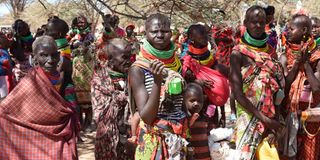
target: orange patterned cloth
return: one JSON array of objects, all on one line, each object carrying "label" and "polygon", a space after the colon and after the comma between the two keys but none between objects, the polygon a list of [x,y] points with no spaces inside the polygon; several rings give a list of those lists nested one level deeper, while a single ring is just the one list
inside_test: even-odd
[{"label": "orange patterned cloth", "polygon": [[[313,137],[310,136],[303,132],[305,131],[300,131],[297,137],[298,139],[298,150],[297,159],[312,160],[320,160],[320,136],[319,134]],[[301,67],[294,81],[291,86],[289,96],[291,104],[290,105],[290,109],[293,113],[299,110],[302,111],[307,110],[309,103],[304,102],[300,102],[300,97],[306,81],[307,81],[307,77],[305,72],[303,68]],[[313,69],[315,68],[317,64],[320,59],[320,49],[316,45],[315,41],[311,38],[307,42],[309,53],[311,54],[309,60]],[[286,45],[286,54],[288,61],[288,69],[290,70],[294,64],[295,60],[297,54],[301,54],[299,50],[302,46],[298,45],[291,44],[287,42]],[[306,129],[312,134],[316,132],[320,126],[320,123],[316,123],[306,122]],[[314,97],[320,97],[320,93],[313,93],[313,100],[311,104],[311,108],[316,107],[320,103],[320,99]]]},{"label": "orange patterned cloth", "polygon": [[[307,79],[306,74],[302,66],[299,70],[298,74],[295,79],[291,86],[290,93],[290,100],[291,104],[290,106],[290,110],[294,112],[297,111],[301,93],[304,87],[305,82]],[[299,48],[301,48],[300,45],[291,44],[287,42],[286,45],[286,53],[288,64],[287,66],[289,70],[291,69],[295,61],[297,53],[298,54],[300,54]],[[309,52],[311,54],[309,60],[311,64],[312,65],[317,62],[320,58],[320,51],[317,47],[315,42],[313,39],[309,39],[307,43]]]}]

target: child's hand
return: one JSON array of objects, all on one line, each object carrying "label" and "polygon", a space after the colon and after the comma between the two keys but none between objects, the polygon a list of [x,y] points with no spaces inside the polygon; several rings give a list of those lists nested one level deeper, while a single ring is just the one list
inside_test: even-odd
[{"label": "child's hand", "polygon": [[190,119],[189,123],[191,127],[193,125],[196,120],[197,120],[200,115],[198,113],[194,113]]}]

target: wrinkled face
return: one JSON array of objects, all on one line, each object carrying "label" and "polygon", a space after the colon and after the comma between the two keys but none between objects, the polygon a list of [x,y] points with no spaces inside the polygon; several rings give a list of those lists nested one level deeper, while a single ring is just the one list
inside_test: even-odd
[{"label": "wrinkled face", "polygon": [[162,22],[158,19],[152,19],[146,26],[146,37],[149,43],[155,48],[159,50],[164,50],[168,49],[170,45],[170,41],[172,34],[169,23]]},{"label": "wrinkled face", "polygon": [[255,10],[251,12],[250,12],[246,20],[245,21],[245,25],[250,35],[254,38],[258,39],[262,37],[265,31],[266,20],[266,16],[264,12],[260,10]]},{"label": "wrinkled face", "polygon": [[86,19],[82,17],[80,17],[79,16],[77,25],[80,30],[82,30],[86,29],[86,28],[88,24]]},{"label": "wrinkled face", "polygon": [[312,21],[312,35],[316,38],[320,37],[320,22],[316,22],[316,21],[312,19],[311,23]]},{"label": "wrinkled face", "polygon": [[203,97],[203,93],[199,93],[195,91],[191,90],[192,91],[187,91],[187,93],[185,93],[184,98],[184,103],[187,109],[191,114],[198,113],[202,110],[203,105],[204,101]]},{"label": "wrinkled face", "polygon": [[53,73],[57,71],[57,67],[58,63],[60,60],[60,55],[56,48],[53,44],[39,44],[40,46],[34,52],[35,58],[35,62],[37,62],[40,67],[41,67],[46,71]]},{"label": "wrinkled face", "polygon": [[299,26],[298,24],[291,20],[288,24],[287,27],[287,37],[286,37],[288,41],[288,42],[296,44],[300,44],[303,39],[303,37],[305,34],[303,30],[303,27]]},{"label": "wrinkled face", "polygon": [[208,32],[206,31],[201,32],[197,30],[193,30],[193,31],[190,36],[191,41],[193,41],[194,45],[195,46],[201,48],[205,47],[206,45],[207,47],[208,41]]},{"label": "wrinkled face", "polygon": [[108,65],[112,68],[112,70],[123,73],[127,73],[132,63],[130,60],[131,56],[131,50],[132,52],[131,45],[129,45],[123,49],[113,48],[115,47],[110,48],[109,51],[111,55],[112,53],[112,58],[108,61]]}]

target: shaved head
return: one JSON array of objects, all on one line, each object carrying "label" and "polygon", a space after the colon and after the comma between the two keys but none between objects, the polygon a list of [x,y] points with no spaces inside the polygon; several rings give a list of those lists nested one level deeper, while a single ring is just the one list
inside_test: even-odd
[{"label": "shaved head", "polygon": [[117,38],[110,40],[109,42],[104,49],[104,51],[107,55],[108,63],[108,65],[112,70],[123,73],[127,73],[131,65],[131,61],[130,60],[132,51],[131,46],[126,40],[125,40]]},{"label": "shaved head", "polygon": [[255,5],[253,6],[252,6],[248,9],[247,10],[245,16],[245,21],[247,21],[253,18],[251,17],[254,16],[256,14],[261,14],[265,17],[266,17],[266,13],[264,9],[260,6],[256,5]]},{"label": "shaved head", "polygon": [[169,17],[168,17],[165,15],[158,13],[154,14],[153,14],[148,17],[145,23],[145,28],[147,31],[150,27],[151,22],[154,20],[159,20],[157,21],[161,22],[161,24],[165,26],[169,26],[170,28],[171,23]]},{"label": "shaved head", "polygon": [[302,29],[306,30],[306,34],[309,35],[311,34],[312,26],[311,20],[308,16],[304,15],[294,15],[291,21],[292,21],[293,24],[296,25]]},{"label": "shaved head", "polygon": [[53,46],[51,47],[55,50],[59,49],[58,48],[55,41],[52,37],[48,36],[44,35],[46,36],[43,36],[36,38],[37,39],[33,42],[32,47],[32,51],[33,49],[34,53],[37,53],[37,51],[40,47],[51,46]]},{"label": "shaved head", "polygon": [[131,45],[125,40],[118,38],[113,38],[115,39],[111,39],[104,49],[106,54],[107,54],[108,59],[112,59],[115,53],[116,55],[118,51],[119,52],[127,51],[131,50]]}]

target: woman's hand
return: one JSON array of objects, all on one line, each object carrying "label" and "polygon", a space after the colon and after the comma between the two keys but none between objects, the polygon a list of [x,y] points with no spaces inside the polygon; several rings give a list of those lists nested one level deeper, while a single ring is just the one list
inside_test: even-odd
[{"label": "woman's hand", "polygon": [[158,60],[155,60],[151,62],[150,67],[150,71],[153,75],[155,83],[159,83],[161,84],[163,77],[162,78],[163,74],[162,74],[165,67],[165,65],[163,64],[164,63]]},{"label": "woman's hand", "polygon": [[269,129],[273,131],[278,138],[283,136],[284,134],[285,126],[281,125],[280,122],[277,121],[269,118],[267,117],[265,117],[263,121],[263,122],[266,126]]},{"label": "woman's hand", "polygon": [[308,50],[308,46],[306,42],[305,44],[302,40],[299,50],[301,51],[301,53],[297,55],[296,60],[296,61],[298,64],[302,64],[308,61],[310,54],[309,56]]}]

